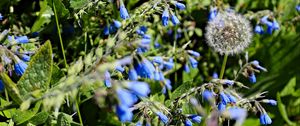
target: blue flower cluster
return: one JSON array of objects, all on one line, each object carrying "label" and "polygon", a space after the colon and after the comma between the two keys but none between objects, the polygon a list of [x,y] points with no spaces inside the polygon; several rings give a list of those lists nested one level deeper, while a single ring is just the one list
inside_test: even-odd
[{"label": "blue flower cluster", "polygon": [[104,35],[107,35],[115,33],[122,25],[123,24],[119,21],[115,20],[113,20],[113,23],[108,26],[105,26],[103,32]]},{"label": "blue flower cluster", "polygon": [[[170,18],[169,11],[171,12],[171,20],[173,24],[173,25],[177,25],[181,23],[180,22],[176,15],[167,7],[166,7],[163,12],[162,15],[162,25],[164,26],[168,26],[169,18]],[[185,5],[181,3],[176,1],[172,1],[172,2],[175,6],[177,8],[180,10],[185,10],[186,8],[186,6]]]},{"label": "blue flower cluster", "polygon": [[116,107],[116,112],[121,122],[131,122],[132,120],[133,114],[131,109],[129,108],[131,107],[138,101],[138,97],[147,97],[150,92],[150,88],[148,84],[143,82],[135,81],[131,81],[133,82],[127,82],[125,86],[123,87],[117,87],[116,92],[117,98],[118,96],[119,101],[118,105]]},{"label": "blue flower cluster", "polygon": [[279,30],[280,28],[280,27],[277,21],[275,20],[277,19],[272,19],[272,20],[268,17],[270,16],[265,16],[260,19],[260,23],[255,26],[254,31],[255,33],[259,34],[263,34],[265,33],[264,29],[262,25],[266,25],[267,27],[267,32],[268,34],[272,34],[274,30]]},{"label": "blue flower cluster", "polygon": [[187,50],[188,56],[188,60],[186,60],[190,62],[186,62],[184,66],[184,71],[188,73],[190,72],[190,66],[193,68],[197,68],[198,64],[198,61],[194,58],[199,58],[200,57],[200,53],[197,52],[192,50]]},{"label": "blue flower cluster", "polygon": [[255,60],[251,62],[247,65],[249,66],[246,66],[246,70],[245,68],[243,74],[246,78],[248,78],[251,83],[256,83],[256,79],[255,72],[259,72],[262,71],[266,72],[267,70],[267,69],[261,66],[260,67],[259,61]]},{"label": "blue flower cluster", "polygon": [[190,115],[188,115],[186,119],[184,121],[184,125],[187,126],[192,126],[194,121],[195,124],[196,123],[200,124],[202,119],[202,117],[198,115],[194,114]]}]

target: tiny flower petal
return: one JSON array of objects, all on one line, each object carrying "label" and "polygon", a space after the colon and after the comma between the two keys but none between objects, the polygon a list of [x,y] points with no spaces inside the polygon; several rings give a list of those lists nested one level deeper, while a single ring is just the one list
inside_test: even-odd
[{"label": "tiny flower petal", "polygon": [[169,120],[167,116],[160,112],[156,112],[156,114],[159,118],[164,124],[167,124]]},{"label": "tiny flower petal", "polygon": [[163,26],[167,26],[168,25],[169,17],[169,12],[167,8],[163,11],[162,18],[162,24]]},{"label": "tiny flower petal", "polygon": [[120,17],[124,20],[129,18],[129,15],[126,8],[125,7],[123,3],[120,7]]},{"label": "tiny flower petal", "polygon": [[174,25],[176,25],[180,24],[180,22],[178,18],[173,14],[171,17],[171,20]]}]

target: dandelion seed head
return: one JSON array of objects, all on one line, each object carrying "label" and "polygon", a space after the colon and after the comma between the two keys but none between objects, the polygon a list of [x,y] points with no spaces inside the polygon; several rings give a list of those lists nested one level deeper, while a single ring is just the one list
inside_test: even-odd
[{"label": "dandelion seed head", "polygon": [[219,12],[216,17],[212,20],[208,22],[208,26],[206,28],[206,32],[205,37],[206,35],[207,44],[211,47],[217,52],[221,54],[221,55],[226,53],[232,55],[241,53],[251,43],[252,37],[252,28],[249,21],[241,15],[238,14],[233,12]]}]

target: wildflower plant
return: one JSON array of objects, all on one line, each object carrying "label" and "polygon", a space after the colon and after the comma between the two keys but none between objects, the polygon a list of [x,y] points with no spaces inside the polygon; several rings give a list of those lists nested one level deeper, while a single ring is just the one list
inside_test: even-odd
[{"label": "wildflower plant", "polygon": [[[47,0],[43,1],[27,2],[25,8],[31,11],[41,10],[34,13],[28,13],[19,8],[23,1],[11,1],[9,9],[2,9],[8,2],[0,3],[0,74],[0,110],[4,112],[0,116],[5,119],[5,124],[16,125],[138,125],[183,125],[187,126],[198,125],[233,125],[240,126],[246,124],[248,118],[254,119],[262,125],[274,124],[274,112],[271,108],[281,107],[280,111],[284,110],[279,94],[276,100],[268,95],[268,91],[264,89],[253,92],[252,88],[261,83],[262,78],[265,78],[270,66],[255,55],[256,51],[264,49],[256,41],[267,41],[269,37],[275,36],[290,27],[284,25],[292,26],[293,22],[284,24],[281,13],[271,10],[258,10],[254,9],[250,11],[243,10],[245,0],[232,3],[221,0],[206,1],[198,0],[153,0],[145,1],[123,0]],[[300,7],[296,6],[293,11],[298,13]]]}]

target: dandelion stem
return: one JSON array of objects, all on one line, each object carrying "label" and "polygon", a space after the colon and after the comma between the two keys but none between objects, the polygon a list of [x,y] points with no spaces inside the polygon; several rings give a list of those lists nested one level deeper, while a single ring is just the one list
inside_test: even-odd
[{"label": "dandelion stem", "polygon": [[226,52],[223,60],[223,61],[221,70],[219,79],[222,79],[224,74],[227,61],[228,57],[228,55]]},{"label": "dandelion stem", "polygon": [[66,59],[64,48],[62,39],[60,30],[58,18],[56,8],[54,2],[55,1],[52,2],[55,18],[56,24],[59,38],[62,52],[64,60],[65,67],[67,68],[68,66]]},{"label": "dandelion stem", "polygon": [[81,115],[80,110],[77,99],[76,101],[76,107],[79,119],[81,126],[84,126],[83,123]]}]

